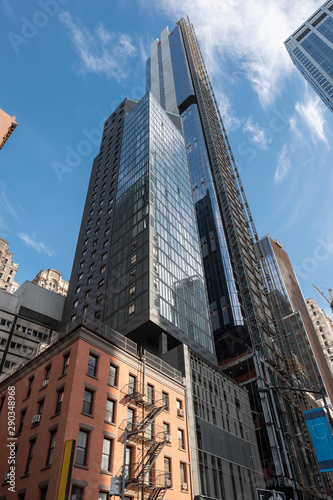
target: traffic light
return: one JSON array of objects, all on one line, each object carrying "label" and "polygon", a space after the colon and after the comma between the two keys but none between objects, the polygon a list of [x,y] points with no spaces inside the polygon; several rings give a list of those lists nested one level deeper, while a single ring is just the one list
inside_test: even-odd
[{"label": "traffic light", "polygon": [[110,495],[120,496],[121,494],[121,486],[122,480],[121,476],[116,476],[111,478],[111,486],[109,494]]}]

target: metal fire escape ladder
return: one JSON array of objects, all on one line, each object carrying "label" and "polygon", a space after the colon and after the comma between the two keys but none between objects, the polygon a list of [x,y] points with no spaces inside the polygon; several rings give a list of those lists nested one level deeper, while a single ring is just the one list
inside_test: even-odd
[{"label": "metal fire escape ladder", "polygon": [[[259,380],[264,387],[263,359],[262,355],[274,362],[274,357],[269,345],[269,339],[275,335],[261,279],[259,272],[259,266],[254,253],[254,242],[259,240],[245,194],[216,101],[196,36],[193,27],[188,20],[187,25],[183,18],[180,22],[184,34],[183,38],[198,102],[199,111],[204,126],[207,145],[212,164],[215,182],[222,211],[224,227],[228,235],[229,244],[234,271],[237,277],[246,313],[247,324],[255,355],[255,359],[259,369]],[[270,401],[267,394],[260,394],[266,427],[277,475],[282,478],[286,476],[280,450],[279,442],[270,408]]]},{"label": "metal fire escape ladder", "polygon": [[[152,468],[155,462],[166,443],[166,436],[163,428],[158,428],[154,424],[155,420],[166,407],[162,399],[149,400],[143,391],[133,391],[133,387],[129,385],[123,389],[125,404],[137,407],[141,411],[143,416],[141,420],[131,422],[125,421],[123,425],[123,432],[127,426],[127,441],[135,442],[141,445],[143,452],[141,460],[131,465],[127,478],[125,480],[125,486],[126,490],[132,490],[143,491],[148,500],[162,500],[167,490],[170,486],[165,479],[166,474],[162,471],[158,471]],[[149,426],[154,426],[154,428],[149,429]]]}]

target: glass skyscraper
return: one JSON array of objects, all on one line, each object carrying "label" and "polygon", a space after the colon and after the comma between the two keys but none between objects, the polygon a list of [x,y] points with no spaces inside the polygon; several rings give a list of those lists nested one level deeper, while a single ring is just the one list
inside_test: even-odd
[{"label": "glass skyscraper", "polygon": [[326,2],[303,24],[284,42],[287,50],[294,64],[328,107],[333,112],[333,0],[330,0]]},{"label": "glass skyscraper", "polygon": [[[79,314],[88,314],[159,355],[182,343],[213,363],[216,359],[209,317],[205,284],[186,153],[180,116],[164,112],[151,93],[147,93],[138,103],[127,100],[120,106],[105,124],[100,153],[94,163],[71,279],[71,283],[66,306],[66,320],[74,321]],[[95,286],[99,291],[95,298]]]},{"label": "glass skyscraper", "polygon": [[[276,332],[264,289],[262,275],[255,252],[255,243],[258,239],[254,224],[205,65],[193,28],[189,21],[181,19],[172,31],[165,29],[158,40],[153,41],[147,65],[147,86],[166,111],[177,113],[182,117],[202,254],[203,259],[211,319],[219,368],[248,390],[261,454],[262,465],[267,487],[277,487],[295,500],[301,498],[316,498],[306,494],[303,488],[311,487],[307,475],[307,458],[298,469],[292,466],[290,453],[295,453],[293,446],[286,441],[285,435],[297,433],[289,407],[288,398],[282,393],[266,394],[266,384],[280,386],[287,382],[287,368],[276,340]],[[200,418],[200,411],[195,409],[196,419]],[[296,493],[299,487],[302,493]]]}]

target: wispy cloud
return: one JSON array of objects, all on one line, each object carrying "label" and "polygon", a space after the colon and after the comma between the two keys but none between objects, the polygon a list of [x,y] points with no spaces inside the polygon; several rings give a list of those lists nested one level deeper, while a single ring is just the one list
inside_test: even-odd
[{"label": "wispy cloud", "polygon": [[319,97],[311,92],[311,95],[307,90],[304,96],[303,101],[296,103],[295,109],[299,118],[304,121],[305,125],[307,126],[311,133],[312,138],[315,143],[318,141],[325,143],[329,150],[329,144],[324,130],[325,120],[325,114],[326,108]]},{"label": "wispy cloud", "polygon": [[19,222],[19,218],[16,210],[19,206],[15,197],[11,192],[4,182],[2,182],[0,188],[0,208],[5,211],[17,221],[15,222]]},{"label": "wispy cloud", "polygon": [[276,170],[274,176],[274,180],[276,183],[280,183],[287,175],[291,168],[291,164],[290,157],[292,153],[288,147],[287,144],[285,144],[279,154],[278,157]]},{"label": "wispy cloud", "polygon": [[218,104],[223,120],[225,126],[228,131],[232,131],[236,130],[241,127],[243,120],[237,117],[232,110],[232,106],[230,101],[225,94],[223,94],[221,90],[218,90],[217,95]]},{"label": "wispy cloud", "polygon": [[[159,0],[155,1],[156,9],[161,7],[174,18],[188,15],[194,25],[203,50],[205,59],[210,73],[221,73],[228,59],[236,63],[240,71],[245,72],[247,78],[263,106],[271,104],[279,93],[284,79],[293,71],[293,65],[283,44],[284,40],[322,4],[322,0],[279,0],[279,2],[268,2],[266,0],[200,0]],[[140,1],[148,7],[150,3],[145,0]]]},{"label": "wispy cloud", "polygon": [[271,144],[272,140],[264,130],[260,127],[258,123],[253,123],[253,118],[249,117],[243,127],[243,131],[249,134],[251,138],[251,142],[259,149],[267,152],[269,144]]},{"label": "wispy cloud", "polygon": [[27,245],[35,250],[39,253],[45,253],[48,257],[52,257],[54,255],[54,251],[51,249],[41,241],[39,241],[34,237],[32,237],[25,233],[20,232],[18,235]]},{"label": "wispy cloud", "polygon": [[59,15],[59,19],[63,22],[68,29],[73,43],[80,57],[82,65],[80,63],[79,72],[98,74],[104,75],[109,78],[114,78],[119,81],[125,79],[128,73],[128,64],[126,64],[127,59],[132,57],[136,54],[137,50],[133,43],[132,39],[129,35],[106,30],[102,23],[91,33],[82,23],[78,18],[73,19],[69,12],[64,12]]}]

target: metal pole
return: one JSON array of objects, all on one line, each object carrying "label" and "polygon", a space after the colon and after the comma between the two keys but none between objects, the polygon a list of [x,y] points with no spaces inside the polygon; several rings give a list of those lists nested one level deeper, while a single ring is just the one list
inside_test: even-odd
[{"label": "metal pole", "polygon": [[121,484],[122,482],[121,493],[121,500],[124,500],[125,485],[125,481],[126,463],[126,453],[127,439],[127,435],[128,429],[127,424],[125,429],[124,444],[124,453],[123,462],[122,475],[122,479]]}]

